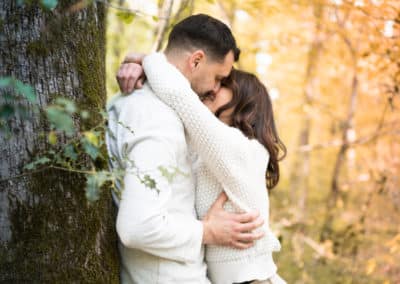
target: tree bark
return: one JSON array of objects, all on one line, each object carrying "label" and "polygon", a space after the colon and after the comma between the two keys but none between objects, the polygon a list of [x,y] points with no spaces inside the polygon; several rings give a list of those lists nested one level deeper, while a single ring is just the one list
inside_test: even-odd
[{"label": "tree bark", "polygon": [[[10,123],[11,137],[7,138],[0,131],[0,283],[118,283],[119,271],[116,244],[116,236],[114,228],[115,212],[109,192],[105,191],[98,202],[90,206],[85,197],[84,188],[85,180],[83,176],[75,173],[59,171],[54,169],[25,175],[22,167],[36,156],[49,148],[43,133],[48,130],[48,125],[42,117],[32,114],[32,119],[27,120],[17,116]],[[105,8],[96,2],[85,8],[74,13],[67,12],[71,1],[59,1],[57,8],[53,12],[45,11],[32,1],[28,1],[21,7],[16,5],[16,1],[0,1],[0,76],[11,76],[33,86],[38,97],[39,106],[43,108],[57,96],[66,96],[90,111],[105,107],[105,24]],[[99,116],[91,116],[89,123],[93,125],[99,122]],[[4,90],[0,90],[1,94],[0,99],[4,94]],[[76,120],[77,126],[82,122]]]}]

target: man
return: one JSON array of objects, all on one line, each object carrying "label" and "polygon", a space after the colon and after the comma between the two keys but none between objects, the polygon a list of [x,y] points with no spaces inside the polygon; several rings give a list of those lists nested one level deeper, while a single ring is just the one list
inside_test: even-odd
[{"label": "man", "polygon": [[[122,168],[126,170],[120,199],[116,226],[120,241],[119,246],[121,257],[121,283],[209,283],[206,277],[206,268],[203,258],[203,244],[226,245],[238,248],[246,248],[251,246],[252,242],[262,237],[262,233],[253,233],[249,242],[247,233],[262,225],[263,220],[259,220],[257,212],[235,214],[226,212],[222,209],[227,196],[221,195],[202,221],[197,220],[194,207],[194,185],[190,159],[183,126],[175,112],[159,100],[146,83],[143,88],[128,96],[120,96],[113,100],[108,108],[109,116],[109,127],[112,134],[107,136],[107,144],[113,168]],[[196,15],[187,18],[175,26],[171,32],[165,53],[167,60],[182,72],[199,96],[218,91],[222,79],[230,74],[233,62],[239,57],[239,52],[232,34],[226,25],[217,20],[205,15]],[[125,80],[122,72],[119,79],[133,86],[136,82]]]}]

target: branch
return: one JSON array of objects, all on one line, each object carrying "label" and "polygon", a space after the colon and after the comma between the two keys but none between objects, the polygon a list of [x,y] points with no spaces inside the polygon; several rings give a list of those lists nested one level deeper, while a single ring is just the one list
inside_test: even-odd
[{"label": "branch", "polygon": [[158,19],[168,20],[170,18],[168,17],[160,17],[156,15],[149,14],[137,9],[132,9],[124,7],[119,5],[113,4],[106,0],[95,0],[96,2],[101,3],[111,8],[122,11],[129,14],[139,15],[152,17],[153,19],[157,18]]},{"label": "branch", "polygon": [[154,51],[159,51],[161,48],[166,31],[166,30],[168,26],[170,17],[171,17],[171,13],[174,0],[164,0],[159,15],[160,13],[160,19],[161,19],[158,24],[155,41],[154,42],[152,49]]}]

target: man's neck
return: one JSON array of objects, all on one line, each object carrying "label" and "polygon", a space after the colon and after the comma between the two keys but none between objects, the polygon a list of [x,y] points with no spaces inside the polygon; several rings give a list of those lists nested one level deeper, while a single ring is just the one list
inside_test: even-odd
[{"label": "man's neck", "polygon": [[190,80],[189,75],[189,73],[187,69],[187,58],[189,55],[189,53],[186,54],[186,52],[180,52],[178,55],[178,52],[174,51],[165,51],[164,53],[169,63],[173,65],[189,80]]}]

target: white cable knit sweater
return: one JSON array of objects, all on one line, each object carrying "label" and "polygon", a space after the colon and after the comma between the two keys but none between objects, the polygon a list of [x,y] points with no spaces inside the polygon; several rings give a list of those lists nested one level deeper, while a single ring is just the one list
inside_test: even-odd
[{"label": "white cable knit sweater", "polygon": [[266,232],[265,236],[250,249],[242,250],[226,247],[210,245],[206,247],[206,260],[208,268],[208,274],[212,283],[224,284],[254,280],[265,280],[276,274],[276,267],[272,258],[272,251],[280,251],[280,244],[269,228],[269,201],[266,187],[265,174],[269,156],[265,148],[255,139],[251,140],[244,136],[240,130],[226,125],[219,120],[202,103],[193,91],[188,81],[179,70],[168,62],[164,54],[160,53],[155,53],[144,58],[143,65],[148,81],[155,94],[165,103],[176,111],[183,123],[189,139],[189,145],[200,157],[194,170],[197,179],[196,192],[196,209],[200,220],[204,216],[219,194],[224,190],[228,196],[229,200],[226,204],[226,210],[239,212],[248,211],[254,209],[258,210],[266,222],[262,229]]}]

